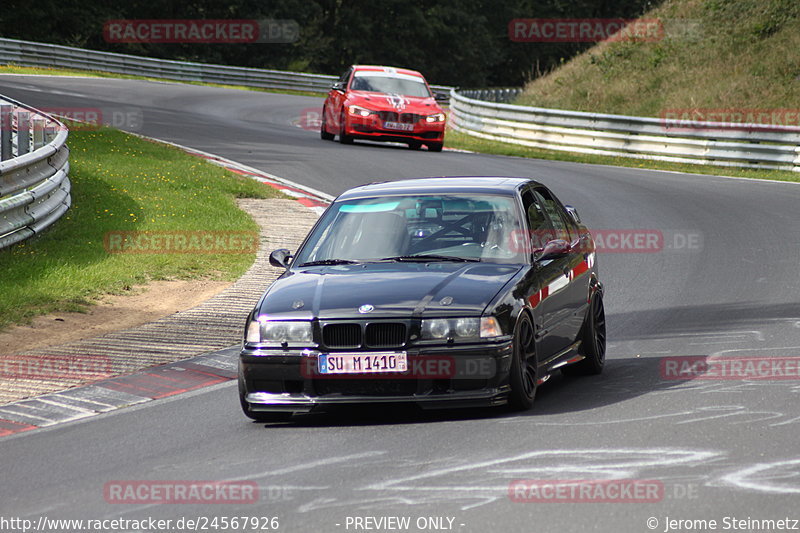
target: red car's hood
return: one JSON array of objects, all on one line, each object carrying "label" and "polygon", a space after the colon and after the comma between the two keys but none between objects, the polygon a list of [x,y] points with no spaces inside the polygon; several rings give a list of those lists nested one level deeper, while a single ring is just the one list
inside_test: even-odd
[{"label": "red car's hood", "polygon": [[423,115],[429,115],[442,112],[441,108],[433,97],[419,97],[362,91],[354,91],[349,94],[347,100],[347,105],[360,105],[368,109],[376,111],[391,111],[401,113],[413,113]]}]

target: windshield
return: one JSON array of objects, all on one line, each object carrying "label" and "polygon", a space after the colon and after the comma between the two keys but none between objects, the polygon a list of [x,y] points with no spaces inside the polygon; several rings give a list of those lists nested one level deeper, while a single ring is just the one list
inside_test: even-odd
[{"label": "windshield", "polygon": [[298,267],[308,263],[327,262],[394,260],[414,260],[417,255],[430,260],[475,260],[505,263],[522,263],[525,259],[512,241],[520,228],[520,217],[513,197],[485,195],[411,195],[379,197],[336,202],[324,215],[293,262]]},{"label": "windshield", "polygon": [[431,95],[425,83],[421,78],[414,76],[395,74],[391,75],[383,72],[361,71],[357,71],[351,85],[351,90],[377,92],[391,94],[396,94],[415,97],[430,97]]}]

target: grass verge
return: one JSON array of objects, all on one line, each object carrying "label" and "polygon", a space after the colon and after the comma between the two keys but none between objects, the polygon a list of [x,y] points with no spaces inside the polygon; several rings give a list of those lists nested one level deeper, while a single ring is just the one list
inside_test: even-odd
[{"label": "grass verge", "polygon": [[[797,108],[800,101],[800,53],[800,4],[795,0],[669,0],[652,3],[657,6],[641,17],[646,20],[658,19],[663,24],[664,38],[639,41],[618,40],[599,43],[551,72],[529,83],[516,103],[550,108],[640,116],[660,117],[664,113],[697,111],[701,117],[709,110],[748,111],[766,111],[767,120],[797,126]],[[773,116],[771,111],[787,109],[793,113]]]},{"label": "grass verge", "polygon": [[662,170],[696,174],[716,175],[795,182],[800,182],[800,175],[794,172],[786,171],[765,170],[690,164],[588,154],[580,154],[535,148],[479,138],[461,132],[448,129],[445,139],[445,147],[499,155],[574,162],[644,169]]},{"label": "grass verge", "polygon": [[17,323],[25,323],[35,316],[58,311],[82,311],[98,296],[109,293],[121,293],[150,280],[195,278],[234,280],[244,273],[254,261],[255,253],[232,246],[229,253],[109,253],[103,238],[111,232],[163,232],[167,234],[208,231],[258,232],[256,223],[235,205],[235,198],[266,198],[282,196],[275,189],[251,179],[243,177],[172,147],[141,139],[112,129],[82,130],[76,125],[69,138],[73,207],[53,226],[41,235],[0,251],[0,328]]},{"label": "grass verge", "polygon": [[307,91],[301,91],[286,89],[274,89],[251,87],[237,85],[219,84],[205,82],[177,80],[120,74],[98,71],[41,68],[27,67],[12,65],[0,65],[0,74],[17,74],[63,76],[75,76],[105,78],[112,78],[179,83],[193,85],[254,91],[270,93],[325,98],[324,94]]}]

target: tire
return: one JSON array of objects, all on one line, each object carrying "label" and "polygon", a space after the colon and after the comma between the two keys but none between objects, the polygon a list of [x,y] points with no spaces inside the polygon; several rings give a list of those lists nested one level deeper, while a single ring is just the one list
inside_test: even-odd
[{"label": "tire", "polygon": [[432,144],[427,144],[428,150],[428,151],[433,152],[441,152],[443,148],[443,143],[430,143]]},{"label": "tire", "polygon": [[330,141],[334,139],[335,135],[330,133],[326,130],[326,123],[325,116],[326,112],[323,108],[321,123],[320,134],[321,139],[324,140]]},{"label": "tire", "polygon": [[417,141],[413,141],[408,143],[408,145],[409,149],[414,150],[420,150],[422,145],[423,144]]},{"label": "tire", "polygon": [[606,341],[606,325],[603,300],[601,292],[596,292],[593,296],[582,328],[580,352],[584,359],[572,365],[563,368],[562,372],[567,375],[597,375],[601,373],[605,364]]},{"label": "tire", "polygon": [[513,340],[513,351],[510,378],[511,391],[508,398],[508,408],[513,411],[525,411],[530,409],[533,405],[537,387],[537,361],[535,351],[535,341],[533,324],[529,316],[524,312],[516,324]]},{"label": "tire", "polygon": [[346,118],[343,111],[340,117],[340,127],[339,142],[342,144],[353,144],[353,137],[345,133]]},{"label": "tire", "polygon": [[243,378],[239,375],[238,384],[240,404],[244,414],[249,418],[258,422],[281,422],[288,421],[291,417],[293,413],[289,412],[255,412],[251,410],[249,405],[245,399],[246,392]]}]

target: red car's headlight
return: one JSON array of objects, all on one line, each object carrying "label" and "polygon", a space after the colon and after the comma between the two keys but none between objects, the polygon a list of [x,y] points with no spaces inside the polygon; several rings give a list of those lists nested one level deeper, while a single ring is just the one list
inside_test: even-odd
[{"label": "red car's headlight", "polygon": [[371,110],[355,105],[349,105],[348,110],[349,114],[363,117],[367,117],[373,113]]}]

